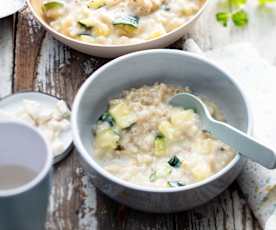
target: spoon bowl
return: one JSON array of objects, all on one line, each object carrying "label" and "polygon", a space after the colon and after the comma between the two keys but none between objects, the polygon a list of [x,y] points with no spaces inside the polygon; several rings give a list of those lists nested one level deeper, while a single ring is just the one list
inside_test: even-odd
[{"label": "spoon bowl", "polygon": [[232,126],[220,121],[215,120],[210,114],[206,106],[198,97],[188,93],[181,93],[171,98],[169,102],[171,105],[185,108],[186,109],[193,109],[199,116],[202,124],[202,128],[208,131],[223,142],[228,145],[241,154],[249,159],[254,161],[267,168],[272,169],[276,169],[276,156],[273,150],[260,143],[256,140]]}]

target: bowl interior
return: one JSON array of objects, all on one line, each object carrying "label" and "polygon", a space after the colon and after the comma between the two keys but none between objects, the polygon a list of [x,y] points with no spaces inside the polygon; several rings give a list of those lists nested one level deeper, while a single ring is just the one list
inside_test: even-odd
[{"label": "bowl interior", "polygon": [[223,112],[228,123],[241,130],[247,132],[249,128],[249,114],[246,102],[244,97],[236,85],[227,74],[207,61],[194,55],[188,54],[182,51],[153,50],[151,51],[139,52],[121,57],[107,64],[92,75],[85,83],[80,90],[76,101],[73,107],[73,111],[77,128],[77,134],[87,153],[91,156],[92,150],[92,144],[93,136],[91,131],[99,116],[107,109],[108,101],[112,98],[120,94],[122,90],[141,86],[145,84],[152,84],[156,82],[161,82],[190,87],[195,94],[206,96],[218,105]]}]

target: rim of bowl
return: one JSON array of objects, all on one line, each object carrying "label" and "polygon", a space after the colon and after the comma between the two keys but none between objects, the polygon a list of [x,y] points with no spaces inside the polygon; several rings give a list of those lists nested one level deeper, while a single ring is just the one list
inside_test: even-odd
[{"label": "rim of bowl", "polygon": [[67,101],[61,97],[59,96],[53,95],[49,93],[40,91],[26,90],[20,90],[22,91],[18,91],[14,93],[11,93],[1,98],[0,97],[0,102],[6,99],[15,95],[22,94],[36,93],[45,95],[51,97],[55,98],[55,99],[64,101],[67,106],[71,112],[71,107]]},{"label": "rim of bowl", "polygon": [[72,113],[71,120],[73,135],[73,140],[78,150],[80,155],[84,158],[86,162],[102,176],[112,181],[112,182],[131,189],[140,191],[158,193],[166,193],[182,191],[189,190],[205,185],[220,177],[231,169],[240,159],[240,155],[238,154],[220,171],[202,181],[190,184],[182,187],[170,188],[156,188],[137,185],[121,179],[113,175],[102,168],[94,159],[92,155],[88,153],[82,144],[81,138],[78,134],[77,116],[79,105],[83,95],[86,90],[94,80],[98,77],[107,69],[111,66],[115,65],[119,62],[138,56],[155,53],[161,54],[161,53],[169,55],[171,54],[176,55],[184,56],[190,58],[197,59],[197,60],[205,63],[222,72],[226,78],[232,82],[240,93],[245,103],[246,110],[248,115],[247,128],[247,133],[251,135],[252,129],[252,115],[250,107],[247,99],[245,95],[239,86],[233,78],[226,72],[213,62],[206,59],[200,55],[178,50],[160,49],[154,49],[152,50],[140,51],[129,54],[124,55],[109,62],[101,67],[92,74],[83,84],[79,90],[75,98],[72,108]]},{"label": "rim of bowl", "polygon": [[47,155],[45,161],[41,170],[36,175],[32,180],[21,186],[15,188],[3,190],[0,190],[0,198],[8,197],[20,194],[30,190],[39,184],[47,175],[51,169],[53,160],[52,152],[47,142],[39,130],[35,129],[28,124],[18,121],[0,121],[0,124],[13,124],[18,125],[31,130],[35,133],[35,135],[39,136],[43,142],[46,148]]},{"label": "rim of bowl", "polygon": [[201,7],[197,12],[197,13],[193,15],[190,19],[180,26],[169,32],[157,38],[152,39],[148,40],[145,40],[141,42],[129,44],[109,44],[105,45],[105,44],[92,43],[86,42],[71,38],[59,32],[54,29],[37,13],[32,4],[31,1],[38,1],[36,0],[27,0],[27,4],[31,10],[32,13],[35,17],[47,30],[60,37],[71,42],[74,42],[83,45],[87,45],[92,47],[105,48],[117,48],[130,47],[134,47],[138,45],[141,45],[154,42],[158,40],[163,39],[170,36],[178,31],[182,30],[185,27],[192,23],[195,19],[199,17],[203,11],[207,8],[207,4],[208,5],[210,0],[205,0],[204,4]]}]

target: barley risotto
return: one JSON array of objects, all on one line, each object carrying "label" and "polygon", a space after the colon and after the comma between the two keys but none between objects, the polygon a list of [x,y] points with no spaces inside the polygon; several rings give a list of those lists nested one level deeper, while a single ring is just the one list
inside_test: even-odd
[{"label": "barley risotto", "polygon": [[[138,185],[161,188],[182,186],[203,180],[219,171],[224,167],[234,158],[235,154],[231,148],[215,138],[209,133],[201,128],[199,117],[193,110],[170,106],[167,102],[170,98],[178,93],[185,92],[191,92],[189,88],[182,88],[169,85],[156,83],[152,86],[144,86],[140,88],[124,91],[121,96],[110,101],[108,110],[99,118],[94,131],[95,136],[95,140],[93,144],[95,148],[94,157],[103,168],[112,174],[122,179]],[[213,117],[219,120],[223,120],[223,116],[217,106],[206,98],[202,98]]]},{"label": "barley risotto", "polygon": [[177,28],[182,25],[198,12],[206,0],[62,0],[45,0],[42,7],[44,17],[51,27],[63,34],[72,38],[83,41],[96,44],[133,44],[157,38]]}]

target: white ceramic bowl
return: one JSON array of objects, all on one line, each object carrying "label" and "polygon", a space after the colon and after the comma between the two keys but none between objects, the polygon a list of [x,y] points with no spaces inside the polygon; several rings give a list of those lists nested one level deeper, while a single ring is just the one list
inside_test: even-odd
[{"label": "white ceramic bowl", "polygon": [[95,185],[106,194],[118,201],[139,210],[155,212],[172,212],[189,209],[202,204],[215,197],[230,185],[240,172],[243,162],[242,158],[238,155],[221,171],[203,181],[182,187],[176,188],[148,188],[132,184],[122,180],[112,175],[103,169],[92,157],[93,148],[91,144],[93,138],[91,130],[100,115],[106,110],[109,99],[119,94],[122,90],[141,86],[145,84],[152,84],[156,82],[162,82],[185,86],[189,86],[195,93],[206,96],[219,105],[225,115],[227,122],[245,132],[249,133],[251,129],[251,117],[246,100],[240,89],[230,76],[218,67],[205,59],[194,54],[187,53],[183,51],[171,50],[150,50],[135,53],[123,56],[112,61],[102,67],[92,74],[81,87],[75,99],[72,110],[72,129],[74,142],[79,152],[82,165],[92,178]]},{"label": "white ceramic bowl", "polygon": [[58,32],[48,25],[45,21],[42,16],[41,4],[42,0],[27,0],[28,5],[36,19],[41,23],[44,28],[58,40],[74,49],[75,49],[81,52],[95,56],[104,57],[108,58],[115,57],[132,52],[141,50],[166,47],[182,37],[198,18],[206,7],[209,0],[207,0],[198,12],[189,20],[184,24],[176,29],[158,38],[143,42],[135,44],[113,45],[109,45],[93,44],[76,40],[66,36]]}]

